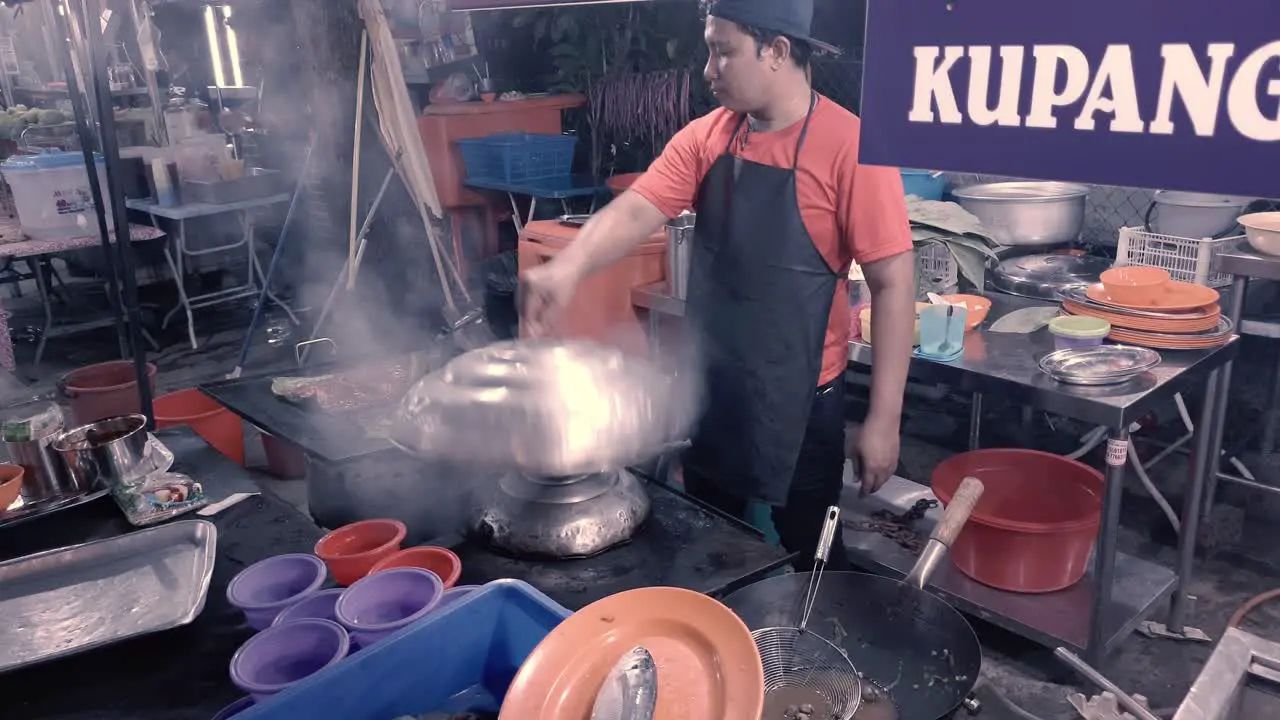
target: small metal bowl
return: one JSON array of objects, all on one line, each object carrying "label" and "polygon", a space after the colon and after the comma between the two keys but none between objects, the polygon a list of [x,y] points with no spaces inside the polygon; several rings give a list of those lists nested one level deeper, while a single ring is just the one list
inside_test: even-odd
[{"label": "small metal bowl", "polygon": [[1102,345],[1098,347],[1067,349],[1051,353],[1041,359],[1039,366],[1042,371],[1059,382],[1078,385],[1103,385],[1120,384],[1160,365],[1161,359],[1159,354],[1147,348],[1123,345]]}]

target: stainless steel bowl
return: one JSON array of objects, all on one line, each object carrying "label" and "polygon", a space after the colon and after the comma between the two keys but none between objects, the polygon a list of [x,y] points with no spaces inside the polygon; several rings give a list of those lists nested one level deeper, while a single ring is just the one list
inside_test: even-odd
[{"label": "stainless steel bowl", "polygon": [[136,480],[135,471],[146,457],[148,437],[146,416],[140,415],[123,415],[102,420],[66,431],[55,438],[51,447],[60,454],[77,486],[86,489],[95,489],[130,483]]},{"label": "stainless steel bowl", "polygon": [[405,397],[393,423],[392,440],[404,449],[430,459],[516,470],[545,477],[566,477],[618,467],[654,456],[671,440],[682,439],[695,418],[700,398],[692,373],[668,374],[652,363],[610,347],[579,341],[510,341],[466,353],[418,382]]},{"label": "stainless steel bowl", "polygon": [[1005,246],[1045,246],[1071,242],[1078,238],[1083,228],[1088,187],[1073,183],[1020,181],[983,184],[956,189],[951,193],[963,208],[977,217],[996,242]]}]

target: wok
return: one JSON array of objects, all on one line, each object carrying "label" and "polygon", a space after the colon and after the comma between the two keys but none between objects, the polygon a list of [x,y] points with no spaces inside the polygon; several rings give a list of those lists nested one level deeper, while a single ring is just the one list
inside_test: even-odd
[{"label": "wok", "polygon": [[[889,694],[902,720],[931,720],[948,717],[963,704],[977,682],[981,664],[981,646],[967,620],[949,604],[922,588],[960,531],[982,492],[981,482],[967,477],[905,581],[855,572],[827,572],[822,575],[808,629],[844,649],[857,671]],[[743,588],[722,600],[752,629],[797,624],[810,574],[800,573],[766,579]],[[861,717],[868,704],[865,700],[855,719]]]}]

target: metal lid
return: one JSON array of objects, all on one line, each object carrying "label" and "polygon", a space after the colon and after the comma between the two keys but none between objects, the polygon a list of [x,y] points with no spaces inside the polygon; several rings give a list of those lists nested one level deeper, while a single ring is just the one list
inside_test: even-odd
[{"label": "metal lid", "polygon": [[653,456],[668,442],[683,438],[696,415],[700,398],[688,372],[673,377],[646,360],[624,354],[620,349],[579,341],[509,341],[466,353],[418,382],[404,398],[393,424],[392,440],[409,452],[435,459],[510,469],[550,477],[570,476],[618,467]]},{"label": "metal lid", "polygon": [[1040,299],[1058,299],[1063,290],[1074,287],[1091,285],[1099,281],[1100,274],[1111,267],[1112,262],[1108,259],[1085,255],[1045,254],[1018,256],[1003,261],[990,273],[990,280],[994,289],[1012,294]]},{"label": "metal lid", "polygon": [[1035,202],[1047,202],[1085,196],[1089,194],[1089,187],[1079,184],[1058,182],[1016,181],[973,185],[952,190],[953,196],[964,199],[1000,201],[1016,201],[1020,203]]}]

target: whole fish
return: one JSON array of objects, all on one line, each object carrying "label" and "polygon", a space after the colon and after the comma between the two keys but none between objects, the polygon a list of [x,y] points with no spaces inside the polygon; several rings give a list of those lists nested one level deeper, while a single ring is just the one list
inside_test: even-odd
[{"label": "whole fish", "polygon": [[622,656],[607,676],[598,694],[592,710],[591,720],[653,720],[656,706],[657,692],[657,670],[652,655],[643,647],[637,646]]}]

